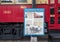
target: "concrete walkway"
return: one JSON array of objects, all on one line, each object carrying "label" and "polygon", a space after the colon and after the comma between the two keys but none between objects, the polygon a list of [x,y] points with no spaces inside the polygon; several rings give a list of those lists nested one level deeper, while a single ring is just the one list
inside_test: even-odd
[{"label": "concrete walkway", "polygon": [[[16,40],[18,41],[14,40],[15,41],[7,40],[0,40],[0,42],[31,42],[29,41],[22,41]],[[49,42],[47,41],[43,40],[45,41],[37,41],[40,42]]]}]

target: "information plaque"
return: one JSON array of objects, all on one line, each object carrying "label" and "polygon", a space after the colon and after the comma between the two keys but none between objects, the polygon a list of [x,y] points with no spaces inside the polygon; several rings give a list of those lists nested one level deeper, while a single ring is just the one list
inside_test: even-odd
[{"label": "information plaque", "polygon": [[24,36],[33,36],[44,35],[44,8],[28,8],[24,9]]}]

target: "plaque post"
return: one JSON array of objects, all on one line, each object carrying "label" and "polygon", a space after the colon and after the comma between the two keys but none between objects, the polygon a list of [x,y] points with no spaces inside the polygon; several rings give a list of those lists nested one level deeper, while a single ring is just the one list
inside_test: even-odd
[{"label": "plaque post", "polygon": [[37,37],[33,36],[31,36],[31,38],[30,42],[37,42]]}]

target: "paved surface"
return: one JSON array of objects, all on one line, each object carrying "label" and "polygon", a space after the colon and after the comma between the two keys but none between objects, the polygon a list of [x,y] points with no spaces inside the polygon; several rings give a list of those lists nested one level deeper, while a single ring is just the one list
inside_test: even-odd
[{"label": "paved surface", "polygon": [[[30,37],[24,37],[24,40],[22,37],[23,40],[22,41],[18,40],[0,40],[0,42],[26,42],[30,42]],[[47,42],[49,41],[45,38],[48,38],[47,34],[46,36],[40,37],[38,37],[38,42]],[[44,39],[43,40],[43,38],[44,38]],[[26,41],[26,40],[27,40],[28,41]]]},{"label": "paved surface", "polygon": [[[17,40],[13,41],[9,40],[7,41],[3,40],[5,41],[0,40],[0,42],[31,42],[29,41],[20,41],[18,40],[16,41]],[[40,42],[49,42],[47,41],[37,41]]]}]

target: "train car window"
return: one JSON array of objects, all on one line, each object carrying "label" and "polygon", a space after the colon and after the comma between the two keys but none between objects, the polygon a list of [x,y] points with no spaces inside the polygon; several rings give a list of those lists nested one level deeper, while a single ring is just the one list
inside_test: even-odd
[{"label": "train car window", "polygon": [[1,0],[1,4],[10,4],[14,3],[14,0]]},{"label": "train car window", "polygon": [[18,0],[18,2],[27,2],[27,0]]},{"label": "train car window", "polygon": [[12,0],[1,0],[1,2],[12,2]]},{"label": "train car window", "polygon": [[50,10],[50,14],[54,14],[54,7],[51,7]]},{"label": "train car window", "polygon": [[50,0],[50,4],[54,4],[55,2],[55,0]]},{"label": "train car window", "polygon": [[60,24],[60,17],[58,17],[58,24]]},{"label": "train car window", "polygon": [[53,24],[54,24],[54,17],[50,17],[50,23]]},{"label": "train car window", "polygon": [[44,28],[46,34],[47,32],[48,26],[48,22],[45,22],[44,24],[45,30]]},{"label": "train car window", "polygon": [[36,4],[48,4],[48,0],[36,0]]},{"label": "train car window", "polygon": [[44,28],[45,26],[47,29],[48,25],[48,22],[45,22],[44,24]]},{"label": "train car window", "polygon": [[60,7],[58,7],[58,14],[60,14]]},{"label": "train car window", "polygon": [[60,0],[58,0],[58,5],[60,2]]},{"label": "train car window", "polygon": [[16,0],[15,3],[18,4],[32,4],[32,0]]}]

